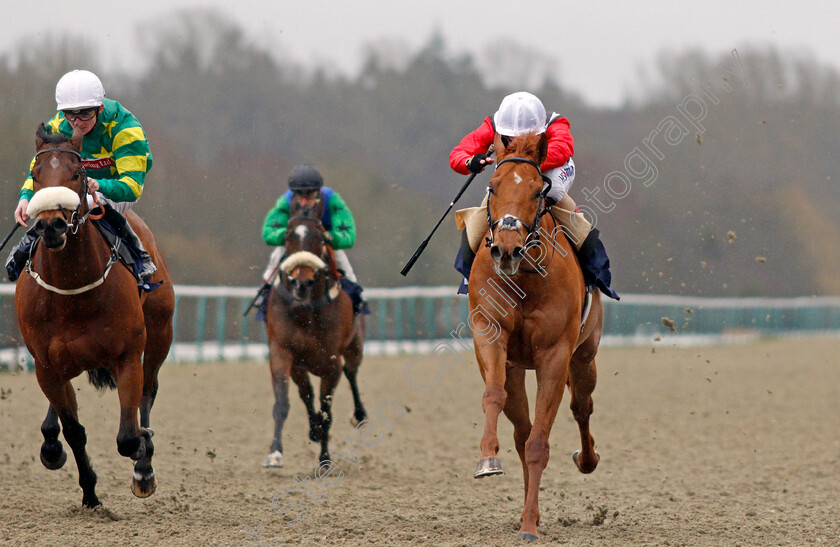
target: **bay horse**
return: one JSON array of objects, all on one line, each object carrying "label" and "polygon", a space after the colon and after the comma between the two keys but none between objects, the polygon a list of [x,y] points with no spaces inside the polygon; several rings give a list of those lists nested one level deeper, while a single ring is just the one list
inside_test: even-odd
[{"label": "bay horse", "polygon": [[[592,292],[590,312],[584,322],[583,315],[587,292],[575,252],[545,204],[544,180],[539,167],[546,156],[548,137],[531,133],[514,138],[506,143],[497,135],[495,145],[498,163],[488,187],[487,211],[490,236],[475,258],[469,283],[470,320],[477,359],[485,385],[482,404],[485,415],[484,431],[480,445],[481,455],[474,476],[478,478],[503,473],[498,454],[497,424],[502,410],[514,426],[514,441],[523,468],[525,497],[518,539],[536,541],[539,521],[538,499],[542,474],[549,460],[549,437],[566,384],[571,391],[571,409],[580,429],[582,448],[572,456],[580,472],[593,472],[600,458],[594,448],[594,440],[589,431],[589,419],[593,409],[592,395],[596,382],[595,358],[603,326],[603,313],[599,291]],[[537,386],[534,423],[530,419],[524,374],[530,369],[536,370]]]},{"label": "bay horse", "polygon": [[[366,419],[366,412],[360,398],[357,382],[357,373],[362,360],[365,331],[364,315],[354,316],[350,296],[341,289],[334,259],[321,219],[324,201],[320,200],[313,207],[303,208],[293,197],[286,234],[286,251],[268,303],[266,322],[268,336],[270,368],[275,399],[273,410],[275,429],[269,453],[264,460],[263,467],[279,467],[283,466],[282,430],[289,411],[288,387],[290,377],[297,386],[308,413],[310,441],[321,443],[319,459],[323,462],[329,460],[328,441],[332,418],[332,398],[343,372],[350,385],[354,401],[354,411],[351,422],[354,426]],[[308,374],[320,377],[320,410],[315,410],[314,393]]]},{"label": "bay horse", "polygon": [[51,405],[41,428],[44,439],[40,452],[41,463],[51,471],[61,468],[68,458],[58,437],[62,425],[78,467],[83,506],[93,508],[101,505],[95,491],[96,477],[86,453],[86,433],[78,418],[76,394],[70,381],[85,371],[96,388],[117,388],[120,408],[117,448],[120,455],[136,460],[130,488],[137,497],[148,497],[157,489],[152,463],[153,449],[150,413],[158,388],[158,371],[168,353],[173,335],[174,293],[166,265],[147,225],[131,210],[125,215],[158,267],[152,281],[164,283],[154,291],[138,295],[137,281],[129,270],[116,263],[116,254],[91,220],[87,179],[80,154],[83,135],[76,129],[71,138],[59,133],[48,135],[42,123],[36,134],[36,154],[32,172],[35,191],[29,206],[40,241],[17,282],[15,297],[16,312],[24,342],[34,358],[37,381]]}]

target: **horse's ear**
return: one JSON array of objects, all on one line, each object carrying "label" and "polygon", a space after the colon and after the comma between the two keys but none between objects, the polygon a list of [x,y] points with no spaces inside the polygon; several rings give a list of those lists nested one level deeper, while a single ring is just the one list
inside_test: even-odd
[{"label": "horse's ear", "polygon": [[77,152],[81,152],[82,148],[83,133],[81,131],[78,127],[74,127],[73,133],[69,141],[73,149]]},{"label": "horse's ear", "polygon": [[46,144],[46,140],[48,136],[45,125],[44,123],[41,123],[36,131],[36,151],[42,150]]},{"label": "horse's ear", "polygon": [[538,164],[542,165],[545,160],[547,156],[548,142],[548,137],[545,132],[540,135],[540,139],[538,143],[537,149],[538,153]]}]

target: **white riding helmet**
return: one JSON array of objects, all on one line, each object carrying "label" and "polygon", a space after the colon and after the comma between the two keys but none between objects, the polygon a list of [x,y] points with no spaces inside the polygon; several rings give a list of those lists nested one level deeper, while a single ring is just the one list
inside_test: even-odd
[{"label": "white riding helmet", "polygon": [[502,101],[498,110],[495,114],[493,119],[497,133],[510,137],[515,137],[530,132],[540,134],[545,131],[546,121],[546,111],[541,101],[533,94],[526,92],[518,92],[506,96]]},{"label": "white riding helmet", "polygon": [[63,76],[57,83],[55,95],[58,110],[76,110],[101,106],[104,99],[104,88],[98,77],[91,72],[84,70],[73,70]]}]

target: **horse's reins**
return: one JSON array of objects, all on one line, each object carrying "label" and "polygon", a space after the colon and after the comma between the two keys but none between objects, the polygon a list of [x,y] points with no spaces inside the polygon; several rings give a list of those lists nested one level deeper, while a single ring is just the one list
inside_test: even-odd
[{"label": "horse's reins", "polygon": [[[81,155],[76,151],[64,148],[49,148],[39,151],[35,155],[36,160],[42,154],[50,152],[62,152],[69,153],[77,157],[80,162],[80,175],[83,179],[83,185],[84,191],[83,196],[76,208],[72,213],[68,225],[68,231],[75,235],[87,219],[96,220],[101,218],[104,214],[104,208],[96,196],[96,192],[92,193],[93,200],[101,211],[98,215],[92,214],[94,208],[90,208],[84,215],[78,215],[81,209],[82,201],[86,202],[89,192],[86,172]],[[38,285],[52,292],[62,295],[78,295],[93,289],[104,283],[112,267],[118,261],[118,253],[115,248],[111,246],[111,257],[101,277],[92,283],[76,289],[61,289],[45,282],[37,272],[33,272],[31,266],[35,245],[34,242],[30,248],[30,253],[25,266],[26,271],[35,281]],[[61,214],[67,220],[64,210],[60,209]]]},{"label": "horse's reins", "polygon": [[[486,238],[485,246],[490,247],[494,244],[494,234],[498,225],[500,230],[518,230],[520,225],[526,227],[526,241],[531,235],[536,241],[540,240],[539,230],[541,217],[550,212],[550,208],[546,204],[546,197],[552,186],[551,179],[542,173],[540,166],[533,160],[522,157],[509,157],[498,162],[496,169],[506,162],[517,163],[527,163],[536,169],[539,176],[547,186],[539,193],[537,213],[534,220],[530,225],[526,225],[522,220],[513,215],[508,214],[493,222],[490,211],[490,195],[494,193],[488,185],[488,197],[486,207],[487,221],[490,228],[490,236]],[[539,266],[534,270],[523,269],[523,273],[538,273],[545,270],[546,266]],[[552,261],[554,253],[556,248],[552,254]]]}]

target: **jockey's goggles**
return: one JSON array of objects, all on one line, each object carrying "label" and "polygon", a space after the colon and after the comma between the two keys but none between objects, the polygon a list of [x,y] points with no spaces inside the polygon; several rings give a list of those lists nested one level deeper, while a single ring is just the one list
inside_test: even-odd
[{"label": "jockey's goggles", "polygon": [[85,122],[90,120],[94,118],[97,112],[98,107],[92,107],[92,108],[77,110],[67,110],[63,111],[64,117],[69,121],[81,121]]},{"label": "jockey's goggles", "polygon": [[292,194],[306,199],[316,199],[320,194],[320,189],[308,189],[306,190],[293,190]]}]

